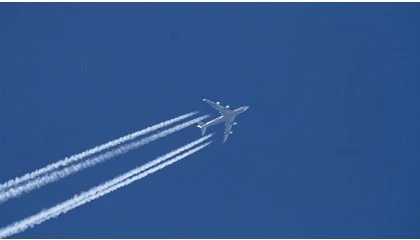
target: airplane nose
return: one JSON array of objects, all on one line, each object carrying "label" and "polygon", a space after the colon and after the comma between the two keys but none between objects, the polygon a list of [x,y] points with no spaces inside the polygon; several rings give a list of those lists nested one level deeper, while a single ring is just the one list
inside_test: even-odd
[{"label": "airplane nose", "polygon": [[249,109],[249,106],[245,106],[245,111]]}]

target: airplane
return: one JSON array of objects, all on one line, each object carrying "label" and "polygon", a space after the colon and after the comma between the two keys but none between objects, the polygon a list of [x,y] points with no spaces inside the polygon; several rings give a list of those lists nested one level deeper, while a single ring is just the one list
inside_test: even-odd
[{"label": "airplane", "polygon": [[221,106],[219,101],[215,103],[209,100],[205,99],[203,99],[203,101],[209,104],[221,114],[222,115],[206,123],[200,121],[197,127],[201,130],[202,135],[204,135],[206,131],[207,127],[223,122],[225,122],[225,132],[224,130],[223,144],[227,139],[230,134],[233,134],[233,131],[231,131],[232,126],[237,124],[235,121],[235,117],[240,114],[248,110],[249,106],[246,106],[240,107],[234,110],[229,109],[229,104],[225,107]]}]

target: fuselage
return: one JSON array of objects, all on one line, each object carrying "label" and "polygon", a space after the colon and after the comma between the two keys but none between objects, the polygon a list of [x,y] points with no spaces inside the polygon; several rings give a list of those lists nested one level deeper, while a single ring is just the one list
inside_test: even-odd
[{"label": "fuselage", "polygon": [[244,107],[240,107],[230,112],[228,112],[214,119],[207,122],[203,125],[203,127],[207,127],[215,125],[222,122],[229,121],[233,121],[237,115],[238,115],[246,111],[249,107],[247,106],[242,106]]}]

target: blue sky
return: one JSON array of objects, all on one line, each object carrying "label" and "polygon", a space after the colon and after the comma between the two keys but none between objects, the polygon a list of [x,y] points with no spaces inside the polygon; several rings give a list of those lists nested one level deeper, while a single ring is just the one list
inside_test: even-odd
[{"label": "blue sky", "polygon": [[[420,238],[419,118],[420,4],[368,3],[312,3],[204,4],[190,3],[66,4],[0,3],[0,183],[89,148],[170,118],[195,110],[216,115],[201,99],[206,98],[234,107],[249,105],[250,109],[238,118],[233,134],[225,144],[221,143],[222,125],[208,130],[216,133],[215,142],[206,149],[142,180],[15,236],[22,238],[328,238]],[[199,130],[191,127],[132,152],[0,205],[0,227],[47,208],[199,137]]]}]

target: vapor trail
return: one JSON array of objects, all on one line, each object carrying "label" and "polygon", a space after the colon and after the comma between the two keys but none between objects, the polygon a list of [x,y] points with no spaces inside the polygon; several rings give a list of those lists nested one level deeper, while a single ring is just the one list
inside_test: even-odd
[{"label": "vapor trail", "polygon": [[95,157],[86,160],[77,164],[69,166],[63,169],[51,172],[24,184],[21,185],[14,188],[11,188],[6,191],[0,193],[0,204],[8,200],[19,196],[25,193],[28,193],[33,190],[40,188],[45,185],[59,180],[82,170],[96,165],[107,160],[118,156],[126,153],[156,140],[167,136],[171,134],[181,130],[198,122],[208,117],[210,115],[205,115],[175,126],[139,140],[132,143],[129,143]]},{"label": "vapor trail", "polygon": [[[177,154],[176,152],[182,152],[201,142],[208,138],[204,137],[194,142],[186,145],[170,153],[164,155],[142,166],[95,187],[87,191],[75,196],[72,198],[48,209],[42,211],[37,214],[31,216],[0,229],[0,238],[4,238],[24,231],[28,228],[30,228],[40,224],[52,218],[58,217],[60,215],[105,195],[130,184],[147,176],[192,154],[208,146],[211,142],[205,143],[154,167],[151,167]],[[143,168],[148,170],[142,172]]]},{"label": "vapor trail", "polygon": [[16,178],[10,180],[0,185],[0,193],[10,188],[16,187],[18,185],[24,182],[29,181],[51,171],[59,169],[61,167],[67,166],[71,163],[79,161],[87,157],[107,149],[121,144],[125,142],[133,140],[138,137],[159,129],[165,127],[194,115],[199,112],[192,112],[157,124],[146,128],[142,130],[132,133],[98,146],[92,148],[80,153],[70,156],[32,172]]}]

